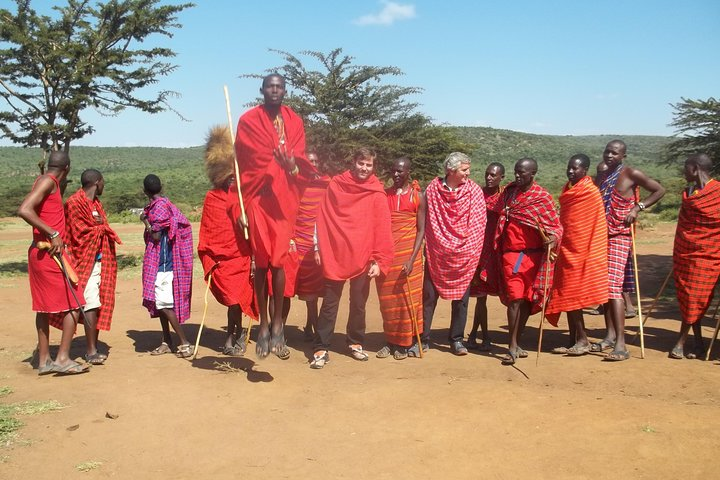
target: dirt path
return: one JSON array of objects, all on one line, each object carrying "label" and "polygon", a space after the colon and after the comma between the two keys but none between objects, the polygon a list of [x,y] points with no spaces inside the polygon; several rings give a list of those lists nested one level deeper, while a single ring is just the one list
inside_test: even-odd
[{"label": "dirt path", "polygon": [[[140,302],[139,268],[124,270],[120,276],[113,330],[100,338],[111,349],[108,363],[76,377],[38,377],[27,362],[36,340],[22,260],[27,244],[27,227],[3,222],[0,232],[0,318],[5,319],[0,335],[0,386],[10,386],[14,393],[1,399],[2,403],[55,399],[68,407],[60,411],[20,418],[26,424],[13,446],[0,449],[0,479],[52,478],[319,478],[533,478],[576,479],[606,477],[614,469],[621,478],[715,477],[714,452],[720,436],[720,369],[715,362],[666,359],[679,324],[673,302],[663,303],[647,327],[645,360],[639,359],[639,348],[631,348],[632,360],[610,365],[594,354],[574,359],[542,353],[537,367],[533,353],[514,368],[501,366],[498,357],[506,340],[504,312],[496,299],[488,301],[491,329],[496,348],[493,353],[453,357],[444,341],[449,323],[449,302],[439,302],[432,333],[439,344],[424,359],[355,361],[344,354],[342,335],[336,335],[330,363],[321,372],[308,369],[309,344],[303,342],[304,306],[294,301],[289,320],[288,340],[293,356],[285,362],[273,357],[259,363],[252,354],[237,360],[219,355],[225,320],[223,309],[211,300],[199,358],[192,363],[169,355],[153,358],[146,352],[159,342],[159,322],[149,319]],[[673,226],[662,225],[639,235],[640,267],[648,305],[669,267]],[[375,293],[368,304],[368,349],[375,352],[384,343]],[[131,257],[141,251],[140,228],[134,224],[117,226],[125,243],[120,253]],[[194,339],[202,316],[204,284],[196,275],[192,318],[187,330]],[[564,328],[545,330],[544,351],[563,343]],[[524,344],[529,351],[537,344],[537,316],[531,318]],[[593,338],[602,337],[602,317],[586,317]],[[83,474],[75,466],[92,460],[102,464]],[[83,354],[84,337],[77,337],[72,350],[77,357]],[[710,319],[705,319],[704,337],[711,335]],[[636,328],[637,319],[629,321],[629,331]],[[341,310],[340,331],[347,311]]]}]

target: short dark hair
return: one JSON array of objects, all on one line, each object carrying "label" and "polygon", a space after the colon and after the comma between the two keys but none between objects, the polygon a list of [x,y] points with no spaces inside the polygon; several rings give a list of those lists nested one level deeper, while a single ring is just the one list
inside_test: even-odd
[{"label": "short dark hair", "polygon": [[144,188],[147,193],[151,195],[155,195],[161,192],[162,188],[161,180],[157,175],[153,174],[149,174],[144,178],[143,183]]},{"label": "short dark hair", "polygon": [[580,160],[580,166],[586,170],[590,169],[590,158],[586,155],[582,153],[578,153],[570,157],[569,162],[571,162],[575,160]]},{"label": "short dark hair", "polygon": [[102,173],[95,169],[87,169],[81,173],[81,184],[83,188],[88,187],[95,183],[103,178]]},{"label": "short dark hair", "polygon": [[522,158],[516,162],[516,166],[521,164],[524,163],[528,163],[531,165],[533,173],[537,173],[538,169],[538,165],[535,159],[534,159],[530,157],[524,157],[526,158]]},{"label": "short dark hair", "polygon": [[394,160],[393,165],[398,164],[396,163],[402,162],[406,165],[408,170],[412,170],[412,160],[407,156],[402,156]]},{"label": "short dark hair", "polygon": [[691,164],[696,166],[700,170],[708,173],[712,170],[713,163],[709,156],[705,153],[697,153],[689,156],[686,161],[687,164]]},{"label": "short dark hair", "polygon": [[623,152],[627,153],[627,146],[625,142],[619,139],[615,139],[613,140],[609,141],[607,145],[614,144],[612,143],[618,144],[622,146]]},{"label": "short dark hair", "polygon": [[277,77],[277,78],[281,79],[284,86],[286,85],[286,80],[284,76],[276,72],[274,72],[267,75],[263,78],[262,84],[262,88],[265,88],[266,84],[267,81],[271,78]]},{"label": "short dark hair", "polygon": [[63,151],[51,151],[48,160],[47,164],[48,168],[58,168],[63,169],[67,167],[70,163],[70,159],[68,153]]},{"label": "short dark hair", "polygon": [[492,167],[498,167],[502,175],[505,175],[505,169],[504,165],[498,162],[491,162],[486,168],[486,170]]}]

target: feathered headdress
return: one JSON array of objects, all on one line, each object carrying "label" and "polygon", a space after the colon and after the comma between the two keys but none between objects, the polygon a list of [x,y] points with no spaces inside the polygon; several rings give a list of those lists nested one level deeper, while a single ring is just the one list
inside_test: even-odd
[{"label": "feathered headdress", "polygon": [[223,188],[229,177],[234,174],[234,148],[231,137],[230,131],[227,126],[214,126],[209,132],[206,140],[205,157],[205,164],[207,176],[215,188]]}]

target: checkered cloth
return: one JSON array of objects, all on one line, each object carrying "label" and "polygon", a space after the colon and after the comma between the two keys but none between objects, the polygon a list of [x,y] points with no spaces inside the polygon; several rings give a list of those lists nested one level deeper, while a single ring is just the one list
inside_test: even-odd
[{"label": "checkered cloth", "polygon": [[[190,223],[174,204],[164,197],[158,197],[145,207],[144,212],[151,227],[152,232],[157,232],[167,229],[167,236],[171,246],[173,258],[173,284],[174,310],[179,322],[184,323],[190,316],[192,285],[192,273],[193,251],[192,232]],[[143,304],[148,310],[152,319],[159,315],[155,306],[155,285],[160,259],[160,242],[153,239],[150,232],[145,232],[145,238],[146,248],[143,263],[142,281],[143,285]]]},{"label": "checkered cloth", "polygon": [[470,179],[453,192],[444,187],[442,178],[436,177],[428,186],[426,190],[427,207],[425,236],[426,240],[426,258],[431,279],[441,298],[448,300],[460,300],[467,291],[476,269],[482,252],[487,213],[482,188]]},{"label": "checkered cloth", "polygon": [[673,271],[677,294],[683,321],[692,325],[703,317],[712,301],[714,288],[720,275],[720,242],[717,238],[720,234],[720,182],[711,179],[703,189],[689,195],[684,192],[678,220],[673,252]]}]

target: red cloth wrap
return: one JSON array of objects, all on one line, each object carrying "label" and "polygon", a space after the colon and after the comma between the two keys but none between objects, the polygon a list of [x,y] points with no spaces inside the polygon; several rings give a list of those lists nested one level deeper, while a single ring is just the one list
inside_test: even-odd
[{"label": "red cloth wrap", "polygon": [[323,176],[310,182],[306,188],[300,201],[296,222],[295,239],[298,258],[298,268],[295,292],[300,299],[312,299],[322,295],[324,287],[324,280],[321,266],[316,264],[314,252],[314,240],[316,220],[320,204],[324,197],[330,180],[329,176]]},{"label": "red cloth wrap", "polygon": [[553,286],[546,309],[546,317],[551,324],[557,326],[560,313],[579,310],[585,307],[607,303],[608,293],[607,225],[604,207],[600,193],[590,177],[586,176],[573,185],[567,182],[559,198],[560,208],[560,221],[563,227],[563,241],[558,250]]},{"label": "red cloth wrap", "polygon": [[682,315],[682,320],[691,325],[701,319],[705,314],[712,301],[714,288],[720,274],[720,214],[720,182],[711,179],[703,189],[689,196],[684,192],[678,220],[673,252],[673,269],[678,301]]},{"label": "red cloth wrap", "polygon": [[241,187],[249,222],[249,235],[257,267],[283,266],[287,256],[289,242],[293,234],[300,195],[305,182],[315,175],[316,169],[305,159],[305,134],[302,119],[293,112],[289,107],[281,106],[280,113],[283,119],[285,132],[285,147],[289,155],[294,155],[299,171],[297,177],[287,173],[274,158],[273,150],[279,146],[279,138],[273,122],[264,106],[258,106],[248,111],[239,119],[235,144],[236,155],[240,173]]},{"label": "red cloth wrap", "polygon": [[239,305],[243,313],[256,320],[258,315],[251,275],[251,251],[250,246],[237,222],[240,215],[237,189],[234,184],[229,191],[214,189],[207,192],[203,206],[199,235],[198,256],[202,264],[206,282],[211,272],[210,289],[218,302],[226,306]]},{"label": "red cloth wrap", "polygon": [[[509,185],[504,191],[502,196],[494,210],[500,214],[495,239],[495,246],[505,253],[509,249],[503,244],[507,241],[505,231],[510,221],[534,230],[532,238],[527,238],[525,243],[530,246],[541,246],[543,242],[540,238],[539,229],[543,230],[546,235],[555,235],[558,246],[562,238],[563,230],[551,196],[547,191],[534,182],[527,191],[521,192],[515,184]],[[545,301],[544,290],[547,286],[548,290],[551,289],[554,264],[550,262],[549,272],[546,272],[547,263],[547,253],[545,247],[541,247],[544,252],[532,286],[531,314],[540,312]],[[507,291],[500,290],[500,298],[504,305],[508,303]]]},{"label": "red cloth wrap", "polygon": [[[95,263],[97,254],[102,253],[101,268],[101,276],[99,294],[101,306],[98,312],[97,329],[106,331],[110,330],[115,301],[115,291],[117,276],[116,244],[121,244],[120,239],[116,233],[109,225],[106,214],[99,199],[90,200],[82,187],[67,199],[65,206],[67,250],[79,279],[79,288],[84,292]],[[49,322],[57,328],[62,329],[62,315],[52,315]],[[98,213],[101,223],[97,222],[92,214],[93,209]]]},{"label": "red cloth wrap", "polygon": [[325,277],[332,280],[345,280],[353,278],[367,271],[369,261],[374,260],[378,265],[382,273],[387,274],[392,263],[393,255],[393,241],[390,214],[383,186],[373,174],[365,181],[358,181],[349,170],[331,179],[326,195],[321,204],[317,219],[317,232],[320,257]]},{"label": "red cloth wrap", "polygon": [[[33,243],[28,250],[28,275],[32,300],[32,311],[48,313],[65,312],[72,310],[77,310],[79,307],[69,288],[63,272],[48,253],[40,250],[34,245],[39,241],[49,241],[44,234],[33,228]],[[54,230],[60,233],[66,243],[66,227],[64,210],[58,181],[53,175],[48,175],[55,184],[55,190],[43,199],[38,208],[37,213],[41,220]],[[73,290],[81,305],[86,304],[81,289],[74,285]]]},{"label": "red cloth wrap", "polygon": [[436,177],[428,186],[426,190],[427,207],[425,236],[426,240],[426,258],[431,280],[442,299],[455,300],[461,299],[467,290],[474,275],[482,252],[487,214],[482,188],[470,179],[453,192],[443,187],[442,178]]},{"label": "red cloth wrap", "polygon": [[478,266],[470,286],[470,296],[479,297],[490,295],[498,295],[499,291],[499,285],[501,273],[500,268],[499,256],[495,250],[494,241],[499,215],[495,210],[497,203],[500,199],[504,187],[500,187],[497,192],[491,193],[483,186],[483,194],[487,210],[487,215],[483,246],[482,252]]}]

